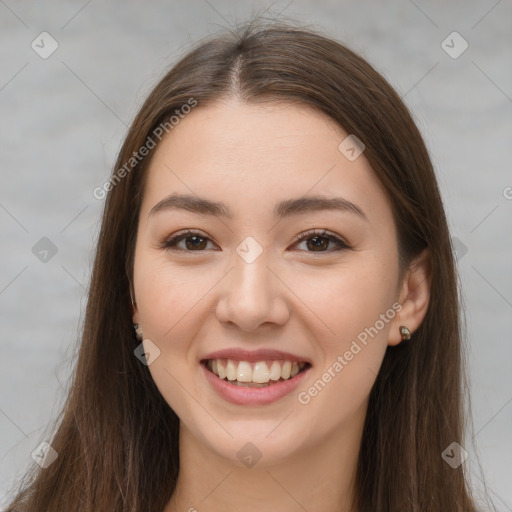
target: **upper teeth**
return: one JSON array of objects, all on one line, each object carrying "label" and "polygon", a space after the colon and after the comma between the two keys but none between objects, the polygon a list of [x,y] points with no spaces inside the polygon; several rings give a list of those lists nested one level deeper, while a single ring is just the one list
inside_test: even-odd
[{"label": "upper teeth", "polygon": [[210,370],[222,379],[226,378],[230,381],[265,383],[282,379],[288,379],[298,374],[305,366],[305,362],[296,362],[275,360],[271,362],[261,361],[253,363],[245,361],[236,361],[229,359],[213,359],[208,361],[207,365]]}]

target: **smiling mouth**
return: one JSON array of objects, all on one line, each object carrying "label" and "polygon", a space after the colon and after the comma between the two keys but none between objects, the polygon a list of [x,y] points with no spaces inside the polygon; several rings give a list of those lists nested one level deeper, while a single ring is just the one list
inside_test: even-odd
[{"label": "smiling mouth", "polygon": [[222,358],[216,358],[202,361],[208,370],[219,378],[236,386],[255,388],[267,387],[277,383],[292,379],[297,375],[310,367],[310,363],[284,360],[271,360],[255,362],[240,361]]}]

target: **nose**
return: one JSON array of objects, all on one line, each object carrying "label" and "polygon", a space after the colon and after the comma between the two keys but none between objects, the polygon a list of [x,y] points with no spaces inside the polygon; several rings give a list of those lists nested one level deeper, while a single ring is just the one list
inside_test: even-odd
[{"label": "nose", "polygon": [[286,294],[288,289],[283,282],[269,266],[267,251],[263,252],[254,262],[249,263],[237,255],[234,256],[234,267],[222,281],[223,285],[216,308],[216,315],[219,321],[232,327],[236,326],[241,330],[248,332],[253,332],[265,324],[284,325],[289,318],[290,312]]}]

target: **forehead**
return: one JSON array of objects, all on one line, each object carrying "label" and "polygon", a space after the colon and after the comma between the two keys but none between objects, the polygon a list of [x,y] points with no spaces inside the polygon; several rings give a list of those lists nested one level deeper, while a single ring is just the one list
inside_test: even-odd
[{"label": "forehead", "polygon": [[231,204],[232,211],[248,210],[251,204],[258,212],[269,211],[279,200],[308,195],[341,195],[350,201],[357,202],[362,208],[374,211],[377,216],[390,218],[391,212],[384,192],[363,154],[354,160],[350,161],[338,147],[350,135],[324,113],[296,104],[247,104],[232,100],[203,107],[198,106],[182,119],[162,140],[156,148],[148,172],[142,210],[146,215],[155,204],[168,194],[179,193],[193,194]]}]

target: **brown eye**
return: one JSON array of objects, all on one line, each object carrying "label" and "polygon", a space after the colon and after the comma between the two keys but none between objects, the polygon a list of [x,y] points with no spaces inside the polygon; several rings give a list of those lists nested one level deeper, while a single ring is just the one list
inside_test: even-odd
[{"label": "brown eye", "polygon": [[206,245],[206,238],[196,235],[193,236],[184,238],[187,249],[193,250],[198,249],[204,249]]},{"label": "brown eye", "polygon": [[325,237],[318,236],[314,236],[306,240],[307,248],[315,251],[318,250],[324,250],[328,247],[331,240],[329,238]]},{"label": "brown eye", "polygon": [[[168,250],[172,250],[192,252],[200,252],[207,248],[207,244],[210,239],[200,233],[189,230],[188,231],[177,234],[168,239],[162,244],[162,248]],[[185,245],[179,246],[180,242],[184,242]]]},{"label": "brown eye", "polygon": [[[297,244],[304,242],[306,246],[306,252],[319,253],[329,253],[338,250],[347,249],[351,247],[341,239],[336,236],[325,231],[313,230],[296,236]],[[187,230],[186,232],[182,232],[174,235],[163,242],[162,248],[166,250],[189,252],[201,252],[207,249],[208,242],[211,242],[210,238],[197,231]]]},{"label": "brown eye", "polygon": [[[296,236],[299,243],[306,242],[307,252],[332,252],[336,250],[347,249],[349,248],[348,244],[336,236],[333,235],[324,230],[320,231],[313,230]],[[338,249],[327,250],[331,243]]]}]

